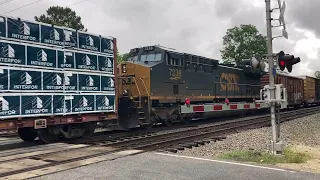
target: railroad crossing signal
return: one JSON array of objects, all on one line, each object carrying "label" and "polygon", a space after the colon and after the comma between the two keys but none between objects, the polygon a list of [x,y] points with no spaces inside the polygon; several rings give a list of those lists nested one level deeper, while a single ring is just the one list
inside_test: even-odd
[{"label": "railroad crossing signal", "polygon": [[282,51],[281,50],[278,54],[278,64],[281,71],[284,71],[285,68],[287,68],[288,72],[292,72],[292,67],[293,65],[298,63],[300,62],[300,58],[298,57],[295,58],[293,55],[286,54]]},{"label": "railroad crossing signal", "polygon": [[264,70],[266,66],[263,60],[261,59],[259,59],[259,60],[254,57],[250,58],[252,59],[248,59],[242,60],[241,64],[245,65],[249,65],[250,66],[252,70],[260,69],[261,71],[265,71]]}]

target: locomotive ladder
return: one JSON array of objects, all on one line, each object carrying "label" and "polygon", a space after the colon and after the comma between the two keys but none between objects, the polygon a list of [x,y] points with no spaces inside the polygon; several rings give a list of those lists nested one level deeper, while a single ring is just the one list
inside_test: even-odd
[{"label": "locomotive ladder", "polygon": [[147,94],[147,101],[148,115],[149,120],[150,118],[151,108],[150,99],[150,95],[145,83],[143,79],[144,78],[140,78],[140,79],[142,82],[144,87]]}]

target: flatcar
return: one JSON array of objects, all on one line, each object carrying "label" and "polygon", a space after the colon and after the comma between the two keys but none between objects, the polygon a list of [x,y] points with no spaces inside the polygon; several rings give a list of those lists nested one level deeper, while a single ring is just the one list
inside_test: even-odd
[{"label": "flatcar", "polygon": [[1,71],[0,86],[0,131],[17,130],[19,137],[25,141],[32,141],[37,138],[44,142],[53,142],[61,138],[67,138],[89,136],[94,133],[97,122],[112,125],[117,125],[118,119],[116,106],[117,102],[114,86],[117,77],[113,70],[117,67],[116,55],[117,49],[116,38],[108,36],[99,35],[74,29],[12,17],[0,15],[0,67]]},{"label": "flatcar", "polygon": [[[123,127],[134,127],[138,125],[146,126],[160,122],[169,125],[174,122],[189,121],[190,117],[180,117],[181,113],[178,107],[184,104],[186,99],[194,104],[205,104],[225,102],[226,99],[231,102],[252,102],[260,97],[260,82],[261,72],[257,72],[247,71],[242,68],[236,68],[229,65],[219,64],[218,60],[181,52],[173,49],[157,45],[155,46],[149,46],[131,49],[127,61],[118,65],[119,79],[118,87],[119,101],[119,117]],[[140,119],[136,122],[134,119]],[[136,106],[137,111],[134,110]]]}]

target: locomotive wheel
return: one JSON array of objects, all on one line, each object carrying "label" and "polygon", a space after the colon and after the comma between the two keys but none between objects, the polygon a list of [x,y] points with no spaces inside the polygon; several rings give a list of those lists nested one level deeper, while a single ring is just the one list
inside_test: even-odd
[{"label": "locomotive wheel", "polygon": [[172,126],[172,124],[173,124],[171,119],[165,119],[164,122],[165,126],[169,126],[168,127]]},{"label": "locomotive wheel", "polygon": [[21,139],[26,142],[31,142],[35,140],[38,136],[37,132],[35,131],[31,128],[19,128],[18,130],[18,134]]},{"label": "locomotive wheel", "polygon": [[153,124],[149,123],[151,124],[146,124],[139,126],[143,129],[146,130],[150,130],[153,126]]},{"label": "locomotive wheel", "polygon": [[190,124],[191,122],[191,117],[185,117],[182,119],[182,123],[185,124]]},{"label": "locomotive wheel", "polygon": [[38,131],[38,134],[39,140],[45,143],[52,143],[56,142],[60,139],[59,136],[60,135],[55,135],[50,133],[48,129],[42,129]]}]

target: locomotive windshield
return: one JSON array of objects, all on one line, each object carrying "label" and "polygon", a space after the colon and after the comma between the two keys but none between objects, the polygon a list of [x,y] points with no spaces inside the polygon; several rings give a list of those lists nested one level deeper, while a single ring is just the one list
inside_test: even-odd
[{"label": "locomotive windshield", "polygon": [[161,61],[162,55],[161,53],[153,53],[149,54],[142,54],[140,57],[137,55],[130,57],[127,58],[127,61],[132,62],[136,61],[140,61],[144,62],[145,61],[154,62]]},{"label": "locomotive windshield", "polygon": [[127,60],[127,61],[131,62],[139,60],[138,59],[138,55],[136,55],[132,57],[128,57]]},{"label": "locomotive windshield", "polygon": [[163,54],[159,53],[156,53],[158,54],[145,54],[141,55],[141,61],[160,61],[161,59],[161,55]]}]

